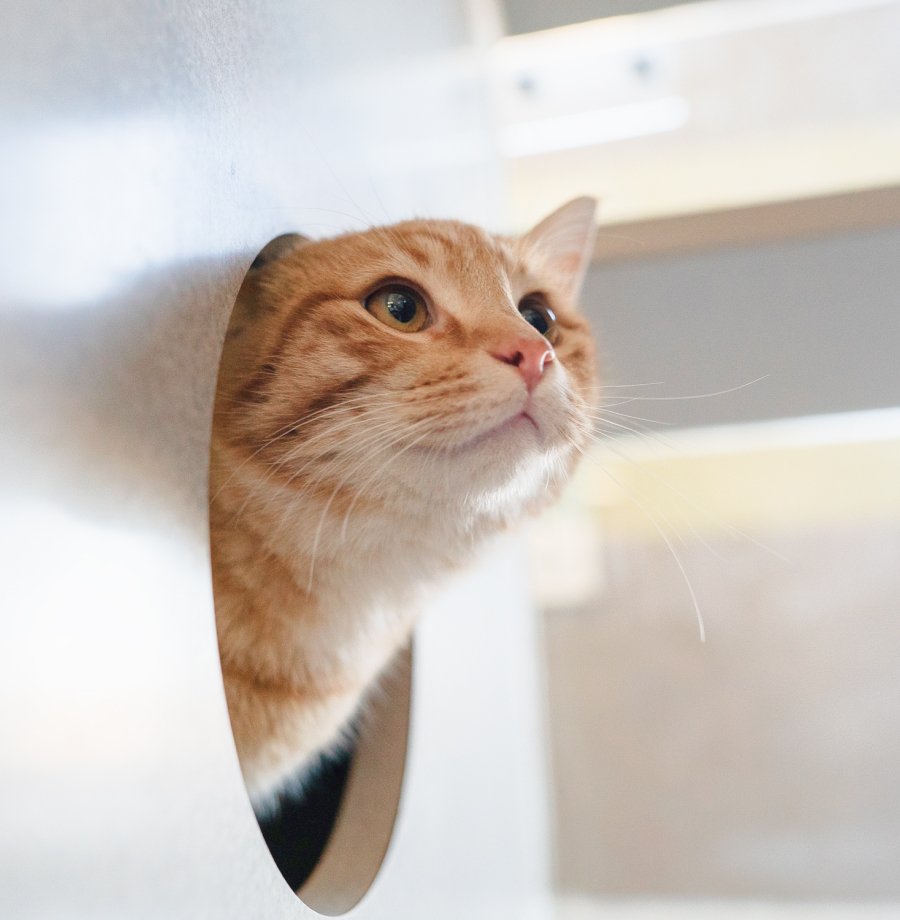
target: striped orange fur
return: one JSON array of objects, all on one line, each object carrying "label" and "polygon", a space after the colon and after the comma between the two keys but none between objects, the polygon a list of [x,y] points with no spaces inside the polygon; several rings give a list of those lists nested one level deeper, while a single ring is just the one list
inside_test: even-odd
[{"label": "striped orange fur", "polygon": [[558,494],[587,442],[595,372],[591,335],[576,302],[593,240],[595,202],[584,197],[565,205],[521,238],[500,237],[458,222],[418,220],[314,242],[291,236],[274,241],[257,259],[242,287],[227,336],[217,392],[211,463],[210,514],[216,614],[226,695],[243,773],[254,804],[259,808],[318,752],[334,744],[371,684],[411,633],[420,594],[447,572],[464,564],[485,538],[544,506]]}]

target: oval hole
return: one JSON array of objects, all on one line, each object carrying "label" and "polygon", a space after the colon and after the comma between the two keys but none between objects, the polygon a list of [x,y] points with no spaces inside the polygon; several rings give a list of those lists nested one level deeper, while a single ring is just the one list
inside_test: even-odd
[{"label": "oval hole", "polygon": [[335,824],[330,837],[313,872],[298,893],[307,904],[323,914],[334,916],[348,911],[359,902],[376,877],[389,846],[401,795],[409,730],[413,656],[411,647],[400,654],[388,677],[384,678],[368,704]]},{"label": "oval hole", "polygon": [[[354,738],[320,760],[311,774],[307,762],[302,785],[279,794],[277,805],[258,810],[258,819],[266,845],[283,877],[305,904],[322,914],[336,916],[352,909],[366,893],[378,873],[391,840],[402,787],[410,717],[412,646],[403,649],[378,680],[377,690],[368,693],[346,733]],[[245,394],[247,412],[262,401],[255,381],[272,366],[264,355],[277,337],[264,325],[275,321],[261,294],[259,282],[266,265],[287,255],[303,238],[287,234],[270,242],[257,256],[244,279],[230,318],[219,369],[210,476],[210,512],[215,604],[223,672],[233,673],[226,663],[232,651],[235,593],[229,585],[229,554],[216,543],[235,540],[241,526],[240,515],[225,509],[230,478],[217,468],[216,447],[222,437],[224,412],[236,405],[236,394]],[[255,475],[251,459],[241,474],[244,484]],[[246,444],[248,458],[261,445]],[[264,489],[265,469],[260,467],[260,487]],[[230,703],[234,701],[236,684],[233,680]]]},{"label": "oval hole", "polygon": [[403,650],[368,701],[358,722],[354,748],[323,762],[319,776],[306,786],[304,798],[286,797],[277,812],[259,821],[272,857],[287,882],[306,904],[322,914],[336,917],[358,904],[377,876],[390,842],[401,792],[409,726],[412,649]]}]

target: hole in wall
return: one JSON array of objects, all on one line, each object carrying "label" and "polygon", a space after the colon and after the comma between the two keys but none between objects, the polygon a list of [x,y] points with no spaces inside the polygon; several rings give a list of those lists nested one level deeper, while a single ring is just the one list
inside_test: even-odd
[{"label": "hole in wall", "polygon": [[[239,758],[263,838],[280,873],[302,901],[323,915],[337,916],[351,909],[365,895],[378,873],[390,843],[401,792],[409,729],[412,662],[412,645],[401,651],[377,681],[377,691],[365,694],[351,718],[342,717],[340,735],[322,740],[323,720],[314,715],[318,689],[303,664],[303,613],[309,620],[315,594],[298,590],[300,580],[289,569],[290,526],[274,528],[266,509],[284,498],[284,489],[305,487],[301,474],[272,479],[285,459],[268,449],[280,439],[284,425],[273,430],[263,395],[271,385],[290,391],[291,381],[273,360],[290,319],[267,303],[267,271],[304,240],[287,234],[268,243],[255,258],[241,286],[229,323],[219,369],[210,461],[210,532],[218,638],[226,696]],[[292,449],[302,439],[291,431]]]}]

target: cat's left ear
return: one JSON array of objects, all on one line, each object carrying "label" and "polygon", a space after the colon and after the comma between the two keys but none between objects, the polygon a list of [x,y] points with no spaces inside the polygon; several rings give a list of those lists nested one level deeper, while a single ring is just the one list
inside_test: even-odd
[{"label": "cat's left ear", "polygon": [[578,298],[593,252],[596,233],[596,214],[598,203],[595,198],[585,196],[574,199],[547,216],[523,237],[529,248],[533,247],[540,252],[548,268],[560,277],[561,283],[566,286],[566,292],[573,300]]},{"label": "cat's left ear", "polygon": [[310,242],[309,238],[297,233],[287,233],[273,239],[257,254],[251,265],[251,270],[256,270],[278,260],[303,245]]}]

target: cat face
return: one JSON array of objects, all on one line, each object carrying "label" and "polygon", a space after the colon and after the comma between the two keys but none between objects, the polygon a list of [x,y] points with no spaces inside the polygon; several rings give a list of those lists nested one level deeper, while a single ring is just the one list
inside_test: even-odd
[{"label": "cat face", "polygon": [[593,238],[594,201],[578,198],[520,238],[499,238],[467,225],[446,221],[413,221],[316,242],[303,242],[259,268],[234,329],[245,338],[245,371],[237,374],[224,403],[229,440],[285,488],[325,495],[348,484],[370,501],[427,500],[432,504],[522,505],[562,483],[586,438],[594,377],[593,341],[575,301]]}]

